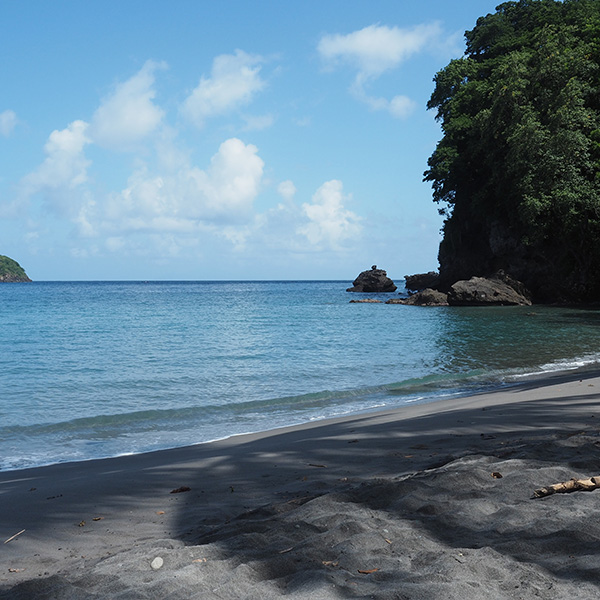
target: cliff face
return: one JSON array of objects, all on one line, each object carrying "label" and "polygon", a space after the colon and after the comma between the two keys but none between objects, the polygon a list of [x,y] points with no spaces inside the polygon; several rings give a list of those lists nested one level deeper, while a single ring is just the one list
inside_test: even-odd
[{"label": "cliff face", "polygon": [[444,237],[439,249],[440,277],[439,288],[447,291],[455,282],[473,277],[485,277],[502,270],[523,283],[531,292],[535,302],[588,301],[600,298],[596,264],[587,264],[585,250],[578,251],[576,246],[571,247],[557,239],[540,243],[527,245],[522,240],[522,235],[516,232],[509,226],[497,220],[490,223],[480,222],[474,223],[467,218],[461,221],[460,214],[455,214],[445,225]]},{"label": "cliff face", "polygon": [[0,255],[0,282],[31,282],[31,279],[27,275],[22,267],[14,260],[6,256]]}]

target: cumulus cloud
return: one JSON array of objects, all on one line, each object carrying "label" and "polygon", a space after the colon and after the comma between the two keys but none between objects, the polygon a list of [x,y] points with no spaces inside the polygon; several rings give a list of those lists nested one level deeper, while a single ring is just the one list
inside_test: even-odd
[{"label": "cumulus cloud", "polygon": [[166,68],[166,63],[161,62],[147,61],[139,72],[126,81],[117,85],[111,94],[106,97],[93,115],[90,129],[90,133],[94,141],[102,146],[119,150],[129,150],[145,138],[157,128],[163,119],[164,113],[153,101],[156,95],[154,87],[155,81],[155,72],[159,69]]},{"label": "cumulus cloud", "polygon": [[441,35],[441,30],[438,22],[404,29],[379,25],[372,25],[348,34],[331,34],[323,36],[318,45],[318,51],[328,68],[333,68],[341,64],[350,65],[358,72],[350,89],[357,99],[364,102],[374,110],[387,110],[393,117],[404,118],[413,110],[415,104],[406,96],[396,96],[390,100],[369,96],[364,87],[387,71],[394,69],[415,54],[420,52]]},{"label": "cumulus cloud", "polygon": [[7,137],[11,134],[17,124],[18,120],[15,112],[11,110],[4,110],[0,115],[0,135]]},{"label": "cumulus cloud", "polygon": [[258,149],[250,144],[246,145],[235,137],[223,142],[205,170],[185,164],[178,171],[161,174],[152,174],[145,167],[138,170],[130,177],[127,187],[119,193],[111,195],[102,218],[106,218],[102,226],[112,231],[123,230],[143,230],[193,232],[206,225],[240,223],[250,218],[253,202],[259,191],[263,173],[264,162],[258,155]]},{"label": "cumulus cloud", "polygon": [[200,128],[207,118],[228,113],[250,102],[256,94],[265,87],[265,82],[260,76],[261,65],[264,61],[262,57],[248,54],[240,50],[236,50],[235,54],[226,54],[218,56],[214,59],[210,78],[202,77],[198,85],[183,103],[182,113]]},{"label": "cumulus cloud", "polygon": [[344,207],[344,201],[349,198],[343,195],[343,183],[338,180],[331,180],[322,185],[313,196],[312,203],[303,203],[302,210],[309,222],[298,228],[298,232],[305,236],[312,245],[319,246],[327,246],[336,249],[346,240],[354,237],[359,234],[362,228],[360,224],[361,218]]},{"label": "cumulus cloud", "polygon": [[90,141],[87,134],[88,124],[78,119],[67,126],[64,130],[56,130],[51,133],[45,145],[44,150],[46,157],[42,163],[36,170],[25,177],[22,182],[26,195],[31,195],[38,192],[57,190],[66,190],[73,189],[87,181],[87,169],[90,163],[85,157],[84,148]]}]

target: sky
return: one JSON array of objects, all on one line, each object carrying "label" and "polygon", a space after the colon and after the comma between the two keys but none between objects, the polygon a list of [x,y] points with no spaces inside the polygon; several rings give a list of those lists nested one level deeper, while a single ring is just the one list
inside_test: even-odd
[{"label": "sky", "polygon": [[2,0],[0,12],[0,253],[17,260],[33,280],[350,280],[375,263],[394,278],[436,269],[442,221],[423,173],[442,133],[433,111],[426,110],[436,72],[465,52],[464,32],[474,27],[478,17],[495,11],[497,0],[270,0],[210,2],[206,0],[52,0]]}]

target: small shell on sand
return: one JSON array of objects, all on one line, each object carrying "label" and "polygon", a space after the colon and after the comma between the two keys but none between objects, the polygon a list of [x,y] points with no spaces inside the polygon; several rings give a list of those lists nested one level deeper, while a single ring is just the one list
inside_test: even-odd
[{"label": "small shell on sand", "polygon": [[153,570],[157,570],[161,568],[163,566],[164,562],[162,558],[161,557],[157,557],[151,562],[151,566]]}]

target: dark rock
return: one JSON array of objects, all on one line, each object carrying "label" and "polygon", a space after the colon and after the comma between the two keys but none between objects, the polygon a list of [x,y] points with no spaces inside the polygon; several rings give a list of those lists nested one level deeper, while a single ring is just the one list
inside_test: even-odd
[{"label": "dark rock", "polygon": [[448,296],[448,303],[453,306],[522,305],[531,305],[531,300],[527,291],[521,283],[499,272],[497,275],[489,278],[479,277],[473,277],[468,280],[461,280],[451,286]]},{"label": "dark rock", "polygon": [[369,298],[367,299],[356,299],[350,300],[350,303],[382,303],[382,301],[380,300]]},{"label": "dark rock", "polygon": [[429,288],[427,288],[412,295],[404,302],[409,305],[428,306],[448,306],[448,297],[445,293]]},{"label": "dark rock", "polygon": [[448,301],[447,294],[428,288],[413,294],[407,298],[396,298],[388,300],[385,304],[398,304],[420,306],[448,306]]},{"label": "dark rock", "polygon": [[396,290],[397,288],[392,280],[388,278],[385,270],[377,269],[377,265],[373,265],[371,270],[361,272],[357,278],[353,281],[353,287],[346,290],[349,292],[364,292],[371,293],[392,292]]},{"label": "dark rock", "polygon": [[502,270],[500,270],[492,276],[491,279],[496,279],[501,281],[505,283],[515,290],[519,294],[524,297],[531,302],[532,296],[528,288],[520,281],[516,279]]},{"label": "dark rock", "polygon": [[422,291],[428,288],[437,288],[439,280],[439,274],[436,272],[430,271],[432,272],[410,275],[405,276],[406,285],[406,289],[412,292]]}]

